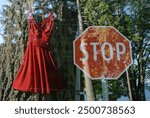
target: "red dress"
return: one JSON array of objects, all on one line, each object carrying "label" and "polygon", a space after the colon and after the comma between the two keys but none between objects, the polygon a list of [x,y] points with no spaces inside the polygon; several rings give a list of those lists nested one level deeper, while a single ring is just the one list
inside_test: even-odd
[{"label": "red dress", "polygon": [[59,89],[63,89],[64,87],[64,82],[62,78],[60,76],[52,57],[51,52],[49,48],[50,47],[49,43],[50,37],[54,24],[54,18],[52,12],[51,12],[47,18],[39,25],[34,19],[33,16],[30,16],[29,21],[29,36],[28,43],[25,54],[17,74],[12,86],[14,89],[22,91],[38,93],[50,93],[51,91],[55,91]]}]

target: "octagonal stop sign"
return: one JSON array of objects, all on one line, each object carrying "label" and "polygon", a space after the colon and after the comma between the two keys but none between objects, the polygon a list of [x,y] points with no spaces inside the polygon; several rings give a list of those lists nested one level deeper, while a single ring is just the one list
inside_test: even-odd
[{"label": "octagonal stop sign", "polygon": [[120,77],[121,75],[132,63],[131,45],[130,41],[117,30],[114,27],[110,26],[90,26],[78,37],[75,40],[73,46],[74,44],[74,62],[76,66],[80,68],[83,72],[91,78],[94,79],[99,79],[103,78],[110,79],[116,79]]}]

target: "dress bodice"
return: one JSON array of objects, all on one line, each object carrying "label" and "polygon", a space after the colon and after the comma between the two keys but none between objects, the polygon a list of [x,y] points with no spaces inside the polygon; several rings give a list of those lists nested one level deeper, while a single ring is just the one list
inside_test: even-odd
[{"label": "dress bodice", "polygon": [[51,34],[54,24],[54,17],[52,12],[50,12],[49,16],[43,20],[40,24],[36,22],[33,16],[31,15],[29,19],[29,42],[30,42],[36,45],[36,46],[40,46],[49,45],[49,42]]}]

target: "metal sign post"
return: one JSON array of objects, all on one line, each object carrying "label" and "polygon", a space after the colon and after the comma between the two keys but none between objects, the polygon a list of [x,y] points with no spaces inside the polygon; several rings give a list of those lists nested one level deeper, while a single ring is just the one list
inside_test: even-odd
[{"label": "metal sign post", "polygon": [[103,101],[109,101],[108,87],[108,80],[107,80],[104,78],[102,78],[101,81],[102,85],[102,89]]}]

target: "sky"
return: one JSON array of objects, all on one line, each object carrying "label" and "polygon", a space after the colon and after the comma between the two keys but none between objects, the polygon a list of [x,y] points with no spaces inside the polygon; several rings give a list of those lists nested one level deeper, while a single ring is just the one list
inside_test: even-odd
[{"label": "sky", "polygon": [[[7,0],[0,0],[0,19],[2,15],[1,14],[3,9],[2,6],[8,4]],[[3,27],[0,22],[0,34],[3,32]],[[3,37],[0,35],[0,44],[3,43]]]}]

